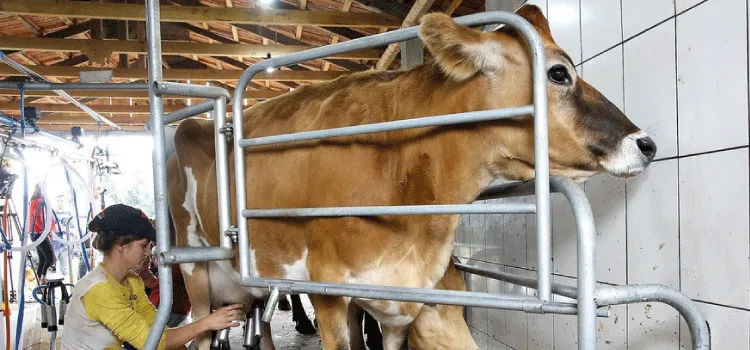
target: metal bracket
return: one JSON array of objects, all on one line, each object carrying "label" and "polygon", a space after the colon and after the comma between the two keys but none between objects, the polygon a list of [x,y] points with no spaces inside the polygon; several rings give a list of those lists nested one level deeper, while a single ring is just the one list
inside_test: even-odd
[{"label": "metal bracket", "polygon": [[230,226],[225,232],[224,234],[232,239],[232,242],[236,244],[238,241],[238,235],[239,231],[237,227],[233,226]]},{"label": "metal bracket", "polygon": [[233,127],[231,123],[226,123],[219,129],[219,133],[226,135],[227,137],[231,137],[233,134]]}]

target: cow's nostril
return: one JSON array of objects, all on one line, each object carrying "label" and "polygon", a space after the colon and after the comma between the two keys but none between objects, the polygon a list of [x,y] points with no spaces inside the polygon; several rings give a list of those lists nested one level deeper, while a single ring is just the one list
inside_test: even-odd
[{"label": "cow's nostril", "polygon": [[638,147],[644,156],[645,155],[651,161],[655,156],[657,148],[656,145],[650,137],[644,137],[636,140]]}]

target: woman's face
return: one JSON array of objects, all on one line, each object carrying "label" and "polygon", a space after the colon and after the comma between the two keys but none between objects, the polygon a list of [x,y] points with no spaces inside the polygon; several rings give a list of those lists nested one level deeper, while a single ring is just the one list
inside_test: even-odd
[{"label": "woman's face", "polygon": [[125,264],[132,269],[138,269],[145,260],[151,257],[151,246],[146,238],[140,240],[134,241],[123,246],[122,247],[121,255],[124,263]]}]

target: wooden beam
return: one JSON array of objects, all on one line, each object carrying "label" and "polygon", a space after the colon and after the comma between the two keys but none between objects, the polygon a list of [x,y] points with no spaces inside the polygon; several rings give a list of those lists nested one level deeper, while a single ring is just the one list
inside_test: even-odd
[{"label": "wooden beam", "polygon": [[[334,27],[398,27],[400,19],[386,14],[368,13],[345,14],[340,12],[317,11],[281,10],[268,9],[239,11],[235,9],[222,7],[172,6],[165,5],[160,7],[161,21],[166,22],[242,23],[247,24],[294,25],[318,25]],[[58,16],[80,18],[145,21],[145,6],[138,4],[127,4],[80,2],[57,2],[33,0],[4,0],[0,5],[0,15],[17,15]]]},{"label": "wooden beam", "polygon": [[[401,28],[411,27],[417,24],[419,20],[431,7],[436,0],[416,0],[402,24]],[[381,70],[387,70],[399,52],[400,45],[396,43],[388,46],[387,48],[376,65],[376,69]]]},{"label": "wooden beam", "polygon": [[25,18],[19,15],[15,15],[14,17],[25,27],[31,31],[35,36],[41,36],[42,34],[41,30],[40,29]]},{"label": "wooden beam", "polygon": [[[148,100],[149,96],[147,91],[128,90],[117,91],[113,90],[68,90],[67,93],[76,98],[97,98],[120,99]],[[287,91],[267,90],[262,91],[246,91],[244,98],[251,99],[257,99],[261,100],[276,97],[285,94]],[[57,94],[51,91],[40,91],[28,90],[24,92],[26,97],[58,97]],[[21,95],[17,89],[0,89],[0,96],[17,97]],[[166,96],[165,99],[188,99],[185,97],[180,97]],[[233,88],[227,89],[232,93]]]},{"label": "wooden beam", "polygon": [[[30,66],[34,71],[46,77],[77,79],[80,72],[87,71],[112,70],[114,79],[147,79],[148,75],[146,69],[128,68],[123,69],[115,68],[68,67],[34,66]],[[243,71],[241,70],[188,69],[169,69],[163,71],[163,79],[170,81],[199,80],[197,81],[238,81]],[[350,73],[346,72],[328,71],[330,72],[278,70],[272,73],[261,72],[255,77],[253,81],[299,81],[310,82],[331,80]],[[19,72],[6,65],[0,65],[0,76],[23,76]]]},{"label": "wooden beam", "polygon": [[464,0],[452,0],[452,1],[448,7],[444,12],[444,13],[448,15],[452,15],[455,10],[460,6],[463,1]]},{"label": "wooden beam", "polygon": [[[0,49],[5,50],[68,52],[83,52],[90,56],[95,55],[109,56],[113,53],[145,54],[147,50],[145,42],[117,40],[100,40],[94,39],[82,40],[72,39],[38,38],[7,36],[0,36]],[[239,56],[248,57],[265,58],[269,52],[275,57],[313,48],[309,46],[234,44],[215,44],[162,41],[162,54],[169,55],[189,55],[234,57]],[[367,59],[374,60],[380,58],[381,51],[373,49],[368,49],[332,56],[337,58],[354,59]]]},{"label": "wooden beam", "polygon": [[[98,113],[122,113],[145,114],[149,114],[150,112],[148,104],[132,106],[128,105],[87,105]],[[36,107],[41,112],[56,112],[79,113],[85,113],[73,104],[58,104],[52,103],[48,104],[30,103],[26,107]],[[19,108],[17,103],[0,103],[0,111],[17,111]],[[164,105],[165,112],[171,112],[183,107],[179,105]]]},{"label": "wooden beam", "polygon": [[[83,123],[71,123],[67,124],[65,123],[51,124],[40,122],[38,124],[42,130],[47,131],[53,131],[70,132],[71,126],[79,126],[86,131],[91,132],[96,132],[99,128],[97,124]],[[145,124],[130,124],[118,123],[122,130],[129,131],[146,131]],[[106,125],[101,128],[104,130],[108,130]]]}]

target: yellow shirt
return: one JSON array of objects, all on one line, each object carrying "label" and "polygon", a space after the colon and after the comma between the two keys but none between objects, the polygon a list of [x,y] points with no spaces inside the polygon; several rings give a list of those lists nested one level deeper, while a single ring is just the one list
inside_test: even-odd
[{"label": "yellow shirt", "polygon": [[[111,331],[116,340],[115,344],[111,344],[105,349],[119,349],[125,341],[139,349],[143,348],[151,326],[156,318],[156,309],[147,298],[143,281],[134,273],[130,271],[126,277],[127,286],[120,284],[100,265],[99,267],[106,273],[106,281],[94,284],[82,297],[83,306],[89,318],[102,324]],[[163,333],[157,349],[161,350],[166,348],[165,335]]]}]

